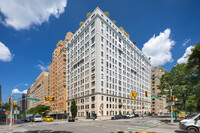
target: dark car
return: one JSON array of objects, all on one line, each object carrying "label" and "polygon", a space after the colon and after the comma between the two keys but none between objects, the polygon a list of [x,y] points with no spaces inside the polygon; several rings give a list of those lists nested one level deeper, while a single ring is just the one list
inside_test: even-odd
[{"label": "dark car", "polygon": [[121,119],[123,118],[119,115],[114,115],[116,116],[111,117],[111,120]]},{"label": "dark car", "polygon": [[75,122],[75,118],[71,117],[68,117],[68,122]]},{"label": "dark car", "polygon": [[125,115],[120,116],[124,119],[125,119],[129,118]]},{"label": "dark car", "polygon": [[135,114],[134,118],[135,117],[139,117],[139,114]]}]

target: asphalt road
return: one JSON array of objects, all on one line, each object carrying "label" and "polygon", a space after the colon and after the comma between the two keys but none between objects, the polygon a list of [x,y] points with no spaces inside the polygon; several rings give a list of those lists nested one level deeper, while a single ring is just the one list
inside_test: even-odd
[{"label": "asphalt road", "polygon": [[0,132],[5,132],[24,133],[22,132],[29,133],[52,133],[50,132],[57,133],[119,133],[123,132],[142,133],[185,133],[178,129],[178,124],[170,124],[160,121],[162,119],[158,118],[135,118],[131,119],[111,120],[94,120],[96,121],[90,120],[79,120],[75,122],[60,121],[58,122],[43,122],[31,123],[31,122],[14,125],[12,128],[4,126],[0,126]]}]

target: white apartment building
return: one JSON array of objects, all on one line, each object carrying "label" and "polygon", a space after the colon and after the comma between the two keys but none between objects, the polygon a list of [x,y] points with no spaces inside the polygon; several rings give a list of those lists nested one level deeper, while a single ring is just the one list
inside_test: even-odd
[{"label": "white apartment building", "polygon": [[[150,112],[151,100],[151,70],[150,59],[143,54],[132,42],[104,13],[101,9],[97,7],[75,33],[66,45],[67,60],[66,64],[67,68],[67,86],[66,90],[67,104],[67,113],[70,113],[71,100],[75,98],[78,108],[78,117],[84,117],[97,115],[97,117],[108,117],[120,113],[125,114],[134,112],[138,114],[142,114]],[[137,96],[134,100],[130,98],[130,92],[137,92]],[[145,91],[148,91],[149,96],[145,97]]]}]

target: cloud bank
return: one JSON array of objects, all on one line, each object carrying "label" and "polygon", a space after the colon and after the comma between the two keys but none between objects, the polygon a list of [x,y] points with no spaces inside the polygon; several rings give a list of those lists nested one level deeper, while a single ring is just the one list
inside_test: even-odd
[{"label": "cloud bank", "polygon": [[187,63],[189,56],[192,52],[192,48],[195,46],[191,46],[187,47],[183,56],[177,60],[178,65],[179,64],[183,63]]},{"label": "cloud bank", "polygon": [[13,56],[10,51],[8,47],[6,47],[1,41],[0,43],[0,60],[6,62],[10,62],[12,60]]},{"label": "cloud bank", "polygon": [[146,56],[151,57],[151,65],[154,67],[160,66],[166,64],[168,62],[173,62],[172,54],[170,50],[172,49],[172,47],[175,43],[175,41],[174,41],[169,38],[170,36],[171,30],[167,28],[164,32],[161,32],[158,36],[152,35],[154,36],[147,41],[143,46],[142,51]]},{"label": "cloud bank", "polygon": [[51,15],[57,18],[65,11],[65,8],[67,4],[67,0],[0,0],[0,12],[5,16],[1,17],[0,15],[0,22],[5,25],[8,26],[10,26],[16,29],[17,30],[25,29],[29,29],[31,25],[40,25],[44,22],[48,22]]}]

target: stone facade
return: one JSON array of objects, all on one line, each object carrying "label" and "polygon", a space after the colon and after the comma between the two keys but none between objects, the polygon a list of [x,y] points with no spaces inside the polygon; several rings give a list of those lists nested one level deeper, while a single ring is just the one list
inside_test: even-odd
[{"label": "stone facade", "polygon": [[[71,100],[75,98],[78,108],[78,117],[89,117],[93,116],[104,117],[108,117],[120,113],[125,114],[134,112],[138,114],[142,114],[150,112],[151,98],[151,70],[150,59],[143,54],[139,49],[106,15],[97,7],[76,32],[72,38],[67,43],[66,53],[67,81],[67,88],[66,92],[67,102],[67,113],[70,113]],[[130,92],[137,92],[137,96],[136,99],[130,99]],[[149,91],[149,96],[145,97],[145,91]]]}]

